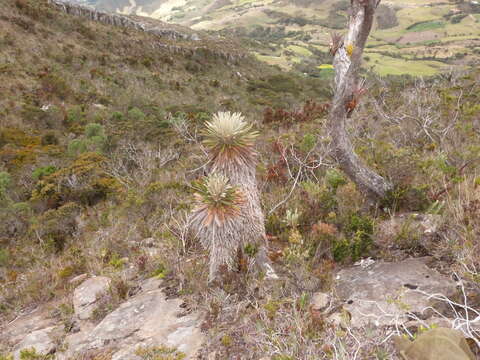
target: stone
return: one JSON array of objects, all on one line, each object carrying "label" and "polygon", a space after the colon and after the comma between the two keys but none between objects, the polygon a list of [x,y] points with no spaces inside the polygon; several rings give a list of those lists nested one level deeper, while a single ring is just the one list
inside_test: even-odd
[{"label": "stone", "polygon": [[382,248],[402,248],[411,246],[412,243],[428,248],[437,235],[442,223],[441,216],[432,214],[404,213],[393,217],[378,224],[375,229],[374,238],[375,244]]},{"label": "stone", "polygon": [[200,329],[201,315],[193,313],[184,316],[180,314],[185,310],[180,307],[182,303],[182,299],[166,299],[165,295],[160,288],[161,280],[157,279],[149,279],[140,286],[140,292],[122,304],[118,308],[108,315],[97,325],[93,329],[68,336],[66,340],[67,353],[63,354],[65,359],[77,357],[87,352],[99,349],[112,349],[112,360],[136,360],[135,351],[139,346],[166,346],[174,348],[186,354],[186,359],[194,359],[197,352],[201,347],[204,341],[204,336]]},{"label": "stone", "polygon": [[346,322],[347,324],[348,320],[349,319],[345,319],[348,317],[347,314],[342,314],[338,312],[335,312],[327,317],[325,321],[326,321],[326,323],[334,326],[343,328],[347,328]]},{"label": "stone", "polygon": [[162,253],[161,249],[157,248],[148,248],[144,250],[150,258],[156,258],[163,254]]},{"label": "stone", "polygon": [[310,304],[311,309],[314,311],[323,311],[330,305],[331,301],[331,296],[326,293],[318,292],[313,294]]},{"label": "stone", "polygon": [[52,353],[56,350],[56,345],[50,336],[49,333],[54,330],[54,327],[50,327],[43,329],[34,331],[26,336],[20,343],[15,346],[14,353],[14,359],[16,360],[20,359],[20,354],[22,350],[30,349],[34,348],[37,354],[42,355],[47,355]]},{"label": "stone", "polygon": [[429,298],[428,294],[441,294],[450,298],[456,291],[456,283],[452,280],[429,268],[425,264],[425,259],[416,258],[394,263],[382,262],[377,262],[367,268],[357,267],[351,267],[342,270],[337,274],[335,288],[337,296],[344,302],[343,307],[351,316],[350,322],[353,327],[362,327],[370,323],[379,326],[399,325],[411,320],[407,314],[414,313],[427,319],[430,315],[426,311],[429,306],[434,305],[434,301]]},{"label": "stone", "polygon": [[436,328],[420,334],[413,342],[401,336],[394,338],[395,346],[403,359],[434,360],[475,360],[476,358],[472,352],[462,333],[458,330],[443,328]]},{"label": "stone", "polygon": [[86,279],[87,279],[88,275],[89,274],[84,273],[74,277],[75,278],[70,279],[69,282],[70,284],[74,285],[78,284],[82,282]]},{"label": "stone", "polygon": [[40,308],[33,312],[20,317],[3,328],[0,328],[0,344],[7,344],[16,345],[24,339],[26,335],[41,329],[52,327],[55,325],[55,320],[49,317],[48,310]]},{"label": "stone", "polygon": [[217,352],[215,351],[211,352],[207,355],[207,360],[216,360],[217,358]]},{"label": "stone", "polygon": [[130,265],[121,271],[120,275],[122,279],[123,279],[126,281],[132,281],[136,277],[138,273],[136,268],[134,265]]},{"label": "stone", "polygon": [[158,246],[158,242],[152,237],[148,238],[146,238],[141,241],[140,244],[142,247],[149,248],[156,247]]},{"label": "stone", "polygon": [[90,318],[95,310],[98,306],[98,300],[108,292],[111,283],[111,279],[101,276],[97,276],[86,280],[74,290],[73,301],[75,315],[81,320],[85,320]]}]

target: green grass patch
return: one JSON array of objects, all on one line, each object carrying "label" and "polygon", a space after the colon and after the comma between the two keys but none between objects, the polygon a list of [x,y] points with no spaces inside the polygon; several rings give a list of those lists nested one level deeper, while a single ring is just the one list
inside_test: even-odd
[{"label": "green grass patch", "polygon": [[425,21],[427,22],[422,22],[416,23],[406,28],[407,31],[418,32],[423,31],[432,30],[445,27],[445,23],[442,21]]},{"label": "green grass patch", "polygon": [[438,73],[444,65],[440,62],[434,61],[412,60],[408,60],[400,58],[395,58],[381,54],[372,52],[365,53],[365,58],[368,58],[367,66],[372,67],[375,72],[383,76],[388,75],[401,75],[424,76],[432,76]]},{"label": "green grass patch", "polygon": [[322,64],[318,66],[318,69],[325,70],[325,69],[329,69],[333,70],[334,69],[333,65],[329,64]]},{"label": "green grass patch", "polygon": [[286,48],[286,49],[291,51],[297,54],[305,57],[312,56],[312,52],[309,50],[303,47],[296,45],[291,45]]}]

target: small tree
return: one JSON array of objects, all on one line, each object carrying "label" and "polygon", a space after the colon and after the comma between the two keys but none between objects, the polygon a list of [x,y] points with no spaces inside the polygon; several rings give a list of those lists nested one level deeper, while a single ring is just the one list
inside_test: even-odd
[{"label": "small tree", "polygon": [[230,257],[235,256],[239,250],[243,255],[244,249],[250,255],[254,255],[255,262],[269,277],[277,278],[271,266],[266,252],[264,216],[261,208],[256,178],[257,153],[254,148],[255,142],[258,132],[252,130],[252,125],[248,124],[240,113],[220,112],[213,116],[212,121],[206,123],[206,128],[203,133],[205,137],[204,144],[208,147],[209,159],[209,169],[211,174],[217,174],[227,178],[232,186],[237,186],[244,195],[244,203],[240,209],[239,217],[235,217],[236,245],[232,246],[228,245],[227,249],[230,253]]},{"label": "small tree", "polygon": [[381,0],[352,0],[350,14],[348,33],[345,38],[333,33],[330,52],[334,55],[335,81],[335,93],[329,117],[329,126],[332,136],[335,153],[341,168],[361,190],[371,197],[378,199],[383,198],[392,187],[389,182],[366,166],[362,160],[356,154],[346,129],[346,122],[365,91],[358,77],[364,48],[373,24],[375,11]]}]

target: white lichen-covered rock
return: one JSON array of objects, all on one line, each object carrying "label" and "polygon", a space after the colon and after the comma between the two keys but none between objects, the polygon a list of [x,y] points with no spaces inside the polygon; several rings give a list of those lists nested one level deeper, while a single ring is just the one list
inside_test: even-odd
[{"label": "white lichen-covered rock", "polygon": [[6,326],[0,328],[0,344],[4,345],[7,344],[14,346],[18,344],[29,334],[41,329],[50,328],[55,326],[56,321],[49,316],[48,312],[44,309],[38,309],[37,311],[20,317]]},{"label": "white lichen-covered rock", "polygon": [[108,292],[112,280],[106,277],[98,276],[86,280],[74,290],[73,301],[75,315],[81,320],[85,320],[90,318],[95,310],[98,306],[98,300]]},{"label": "white lichen-covered rock", "polygon": [[427,267],[424,259],[408,259],[397,263],[377,262],[365,268],[355,266],[342,270],[337,274],[335,288],[336,294],[343,302],[343,307],[351,316],[351,326],[356,327],[362,327],[369,323],[379,326],[401,324],[411,319],[408,315],[414,313],[424,317],[429,317],[428,308],[434,303],[429,294],[441,294],[447,297],[453,296],[456,291],[456,282]]},{"label": "white lichen-covered rock", "polygon": [[56,350],[56,345],[50,334],[55,328],[53,327],[43,329],[34,331],[26,336],[20,343],[16,345],[14,353],[14,359],[16,360],[20,359],[20,355],[22,350],[29,350],[34,349],[37,355],[47,355],[52,353]]},{"label": "white lichen-covered rock", "polygon": [[142,284],[140,292],[121,305],[114,311],[108,315],[95,327],[79,333],[69,335],[64,346],[68,349],[65,353],[57,355],[59,359],[66,359],[79,357],[86,353],[97,350],[107,350],[111,352],[113,360],[132,360],[137,359],[135,352],[139,346],[166,346],[174,348],[186,354],[186,359],[194,359],[197,352],[201,347],[204,341],[204,336],[199,328],[201,321],[199,314],[192,313],[181,317],[183,310],[180,306],[183,300],[177,299],[166,299],[165,295],[160,288],[161,280],[151,279]]},{"label": "white lichen-covered rock", "polygon": [[432,214],[408,213],[393,216],[393,217],[387,220],[378,223],[375,229],[374,240],[377,245],[382,248],[397,248],[410,247],[414,244],[429,248],[431,243],[435,238],[439,231],[442,224],[442,220],[441,216]]}]

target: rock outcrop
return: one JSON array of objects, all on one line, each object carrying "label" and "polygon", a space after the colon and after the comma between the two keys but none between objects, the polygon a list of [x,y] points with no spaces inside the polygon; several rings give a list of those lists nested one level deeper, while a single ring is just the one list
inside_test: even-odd
[{"label": "rock outcrop", "polygon": [[50,0],[50,3],[62,11],[72,15],[86,18],[92,21],[100,22],[108,25],[120,27],[130,28],[151,33],[158,36],[170,38],[174,40],[182,39],[191,40],[199,40],[199,37],[197,33],[188,33],[179,31],[173,28],[174,26],[155,20],[154,24],[147,19],[136,16],[129,17],[121,15],[102,12],[88,7],[74,4],[67,1],[57,0]]},{"label": "rock outcrop", "polygon": [[23,350],[34,349],[38,355],[47,355],[53,353],[56,349],[56,345],[53,338],[50,334],[55,330],[55,326],[43,329],[34,331],[26,336],[16,347],[14,353],[14,359],[19,360],[21,357],[21,351]]},{"label": "rock outcrop", "polygon": [[87,328],[79,333],[70,335],[66,337],[67,352],[58,359],[65,359],[74,358],[86,353],[97,350],[108,350],[112,352],[112,360],[133,360],[139,358],[134,354],[138,347],[165,346],[175,348],[185,354],[188,359],[193,357],[203,342],[203,335],[199,329],[200,317],[197,313],[180,316],[182,312],[180,299],[166,299],[165,295],[160,288],[161,280],[151,279],[143,283],[139,293],[121,305],[114,311],[106,316],[95,328]]},{"label": "rock outcrop", "polygon": [[336,277],[336,294],[343,302],[343,309],[349,313],[351,317],[350,322],[352,327],[362,327],[370,323],[379,326],[399,325],[411,319],[411,314],[424,318],[429,316],[427,309],[434,304],[430,294],[441,294],[446,297],[452,297],[456,291],[456,283],[452,280],[434,270],[427,267],[424,260],[419,258],[394,263],[382,262],[376,262],[367,267],[355,266],[341,270]]},{"label": "rock outcrop", "polygon": [[148,33],[157,39],[172,40],[175,42],[189,42],[188,46],[167,42],[153,41],[150,45],[160,50],[165,50],[175,53],[181,53],[187,55],[197,55],[217,57],[229,61],[235,61],[248,57],[247,53],[238,50],[238,46],[232,47],[224,40],[204,34],[200,34],[188,28],[173,24],[166,23],[159,20],[133,15],[128,16],[102,12],[89,7],[71,3],[66,0],[48,0],[50,4],[62,12],[75,16],[85,18],[91,21],[99,22],[111,26],[127,28]]},{"label": "rock outcrop", "polygon": [[202,318],[201,314],[184,312],[181,299],[167,299],[161,288],[162,280],[152,278],[143,282],[138,293],[127,300],[97,324],[82,315],[98,298],[98,290],[103,291],[111,283],[108,278],[92,277],[81,284],[75,291],[76,302],[81,304],[75,307],[76,332],[65,333],[63,324],[52,318],[50,311],[43,311],[20,318],[2,330],[0,341],[10,345],[16,360],[19,359],[21,350],[34,348],[37,354],[53,354],[55,360],[70,360],[83,358],[92,354],[110,354],[112,360],[142,360],[136,353],[139,348],[164,347],[173,348],[186,355],[185,359],[195,359],[198,351],[204,342],[204,336],[200,329]]},{"label": "rock outcrop", "polygon": [[85,281],[75,289],[73,297],[73,305],[76,316],[81,320],[85,320],[91,317],[98,306],[98,300],[106,294],[110,288],[111,280],[106,277],[99,276],[97,277],[93,277]]},{"label": "rock outcrop", "polygon": [[393,217],[380,223],[376,226],[374,237],[375,244],[381,248],[385,249],[396,248],[408,248],[413,246],[421,246],[428,249],[432,248],[442,224],[441,216],[432,214],[404,213]]}]

